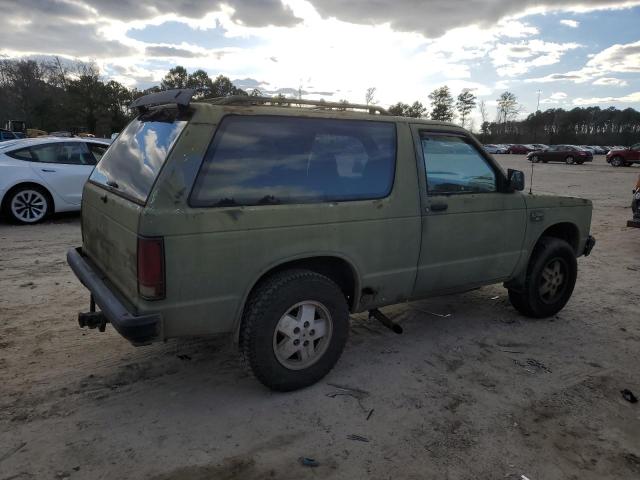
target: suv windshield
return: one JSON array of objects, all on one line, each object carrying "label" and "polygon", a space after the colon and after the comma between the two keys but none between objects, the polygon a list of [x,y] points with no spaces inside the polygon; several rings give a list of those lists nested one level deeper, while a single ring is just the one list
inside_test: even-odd
[{"label": "suv windshield", "polygon": [[166,108],[145,113],[131,122],[112,144],[94,170],[90,177],[90,181],[99,185],[111,187],[113,191],[140,203],[146,202],[154,182],[167,157],[168,153],[187,123],[187,119],[178,114],[178,110]]}]

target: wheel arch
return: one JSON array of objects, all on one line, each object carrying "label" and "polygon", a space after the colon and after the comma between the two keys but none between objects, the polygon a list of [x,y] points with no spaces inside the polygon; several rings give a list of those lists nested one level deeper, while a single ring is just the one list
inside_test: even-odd
[{"label": "wheel arch", "polygon": [[3,197],[0,201],[0,208],[3,212],[7,208],[7,204],[8,200],[13,193],[19,189],[26,187],[34,187],[39,189],[43,191],[46,196],[47,196],[51,206],[51,211],[48,213],[52,214],[56,212],[56,200],[53,194],[46,186],[41,183],[31,180],[26,180],[17,182],[9,188],[8,188]]},{"label": "wheel arch", "polygon": [[547,227],[536,239],[524,264],[520,264],[519,271],[515,277],[504,283],[506,288],[518,291],[522,288],[529,268],[531,257],[538,246],[542,237],[548,237],[557,238],[566,241],[571,247],[577,257],[579,255],[580,243],[580,232],[577,225],[568,221],[561,221],[553,224]]},{"label": "wheel arch", "polygon": [[313,271],[329,278],[337,284],[344,294],[351,312],[358,305],[360,294],[360,275],[353,261],[334,253],[327,253],[302,256],[285,260],[265,268],[251,284],[244,295],[238,312],[236,316],[234,331],[234,341],[238,342],[244,308],[251,294],[261,283],[274,274],[287,270],[296,269],[303,269]]},{"label": "wheel arch", "polygon": [[572,248],[576,254],[576,257],[579,253],[580,237],[580,231],[577,225],[571,222],[558,222],[546,228],[538,238],[533,248],[538,245],[542,237],[554,237],[566,241]]}]

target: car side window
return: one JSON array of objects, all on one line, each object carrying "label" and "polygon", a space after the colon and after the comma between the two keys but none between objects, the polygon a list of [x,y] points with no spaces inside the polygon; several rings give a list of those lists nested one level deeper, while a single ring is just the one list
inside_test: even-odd
[{"label": "car side window", "polygon": [[14,158],[21,160],[30,161],[34,161],[30,148],[22,148],[22,149],[11,151],[13,152],[7,152],[7,155]]},{"label": "car side window", "polygon": [[497,191],[497,181],[496,174],[491,166],[475,147],[463,137],[452,135],[438,135],[421,133],[421,141],[427,181],[427,189],[428,195],[454,194],[465,193],[485,193]]},{"label": "car side window", "polygon": [[95,161],[85,142],[57,142],[55,143],[35,146],[31,147],[31,153],[35,161],[43,163],[72,164],[73,165],[94,165]]},{"label": "car side window", "polygon": [[87,143],[88,146],[95,159],[95,163],[99,162],[106,151],[108,147],[105,145],[98,144],[94,143]]},{"label": "car side window", "polygon": [[394,179],[396,150],[396,132],[394,123],[370,121],[268,116],[228,116],[223,121],[206,156],[195,183],[190,199],[190,205],[221,207],[228,206],[331,202],[383,198],[390,193]]}]

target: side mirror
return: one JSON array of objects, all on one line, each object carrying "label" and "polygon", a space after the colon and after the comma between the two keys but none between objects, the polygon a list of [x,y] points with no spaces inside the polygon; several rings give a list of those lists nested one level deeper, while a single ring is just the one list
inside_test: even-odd
[{"label": "side mirror", "polygon": [[507,175],[508,179],[508,183],[510,188],[516,191],[520,191],[524,190],[525,186],[525,180],[524,173],[521,171],[512,169],[508,169]]}]

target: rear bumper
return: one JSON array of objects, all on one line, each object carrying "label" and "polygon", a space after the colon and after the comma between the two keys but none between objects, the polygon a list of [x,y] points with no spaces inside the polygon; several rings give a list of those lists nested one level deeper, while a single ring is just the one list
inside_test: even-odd
[{"label": "rear bumper", "polygon": [[[106,283],[103,275],[83,256],[81,248],[73,248],[67,251],[67,262],[82,284],[89,290],[94,301],[100,308],[100,315],[104,316],[104,320],[112,324],[117,331],[134,345],[141,345],[148,344],[160,337],[161,315],[157,313],[140,315],[133,314],[122,301],[117,297]],[[79,321],[86,314],[79,313]]]}]

